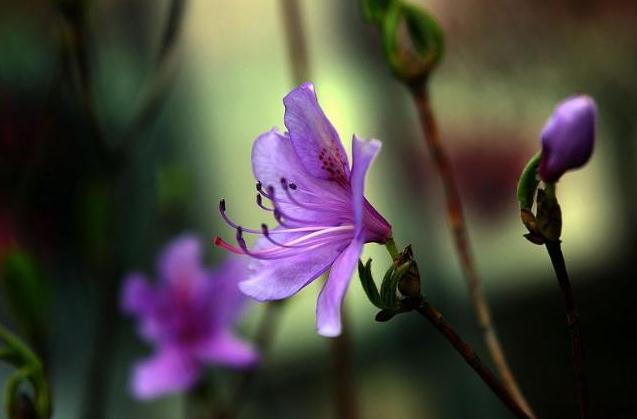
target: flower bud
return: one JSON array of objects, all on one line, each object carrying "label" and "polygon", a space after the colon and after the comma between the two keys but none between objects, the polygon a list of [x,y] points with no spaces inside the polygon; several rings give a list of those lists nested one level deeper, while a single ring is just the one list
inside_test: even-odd
[{"label": "flower bud", "polygon": [[542,145],[542,153],[539,171],[541,179],[546,182],[556,182],[566,171],[582,167],[589,159],[593,150],[597,112],[597,108],[593,99],[585,95],[579,95],[568,98],[559,103],[544,127],[541,135]]}]

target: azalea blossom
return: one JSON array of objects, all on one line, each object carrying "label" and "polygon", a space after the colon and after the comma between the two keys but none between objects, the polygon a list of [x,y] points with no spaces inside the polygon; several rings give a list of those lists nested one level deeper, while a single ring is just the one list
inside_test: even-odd
[{"label": "azalea blossom", "polygon": [[140,335],[156,347],[154,355],[136,365],[132,377],[132,392],[137,398],[146,399],[169,393],[187,390],[196,382],[206,364],[242,368],[251,367],[259,358],[251,346],[235,337],[230,329],[236,320],[245,298],[238,289],[237,283],[246,276],[245,264],[235,257],[213,272],[201,264],[201,242],[193,236],[184,235],[171,242],[159,256],[157,267],[159,276],[156,286],[152,286],[141,273],[132,273],[125,279],[121,297],[121,306],[124,311],[137,317]]},{"label": "azalea blossom", "polygon": [[[220,210],[225,221],[236,230],[236,246],[218,237],[214,238],[216,245],[235,253],[247,255],[253,258],[248,279],[240,283],[240,289],[247,295],[259,301],[284,299],[296,293],[331,268],[328,279],[319,295],[316,309],[318,333],[324,336],[338,336],[341,331],[341,305],[364,244],[368,242],[385,243],[391,236],[391,226],[367,201],[363,194],[366,172],[382,146],[379,140],[363,140],[354,136],[352,142],[353,163],[351,169],[338,135],[320,107],[312,83],[306,83],[291,91],[284,99],[285,111],[284,122],[289,132],[281,133],[275,129],[261,135],[255,140],[252,151],[252,165],[257,184],[256,203],[265,211],[272,215],[278,224],[274,229],[262,223],[261,228],[244,228],[228,217],[225,200],[220,202]],[[243,237],[249,234],[259,237],[254,247],[249,247]]]},{"label": "azalea blossom", "polygon": [[539,170],[540,177],[547,182],[556,182],[566,171],[581,167],[590,159],[594,145],[597,110],[595,103],[591,97],[584,95],[577,95],[560,102],[547,122],[542,132],[542,152]]}]

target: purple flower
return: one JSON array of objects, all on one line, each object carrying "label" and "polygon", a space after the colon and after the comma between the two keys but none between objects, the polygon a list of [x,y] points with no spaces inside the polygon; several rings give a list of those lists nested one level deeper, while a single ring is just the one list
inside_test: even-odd
[{"label": "purple flower", "polygon": [[588,161],[592,153],[594,144],[597,109],[593,99],[585,95],[578,95],[566,99],[558,104],[542,131],[542,153],[539,171],[541,179],[547,182],[556,182],[566,171],[581,167]]},{"label": "purple flower", "polygon": [[[385,243],[391,236],[391,226],[371,205],[363,195],[365,176],[381,145],[379,140],[364,141],[354,136],[352,143],[353,164],[351,169],[338,135],[320,107],[312,84],[306,83],[290,92],[284,99],[285,113],[284,120],[289,133],[282,134],[274,129],[259,136],[255,141],[252,152],[253,171],[257,181],[257,205],[273,215],[279,225],[273,229],[264,224],[258,229],[242,228],[227,216],[224,200],[220,204],[221,214],[229,225],[236,229],[236,247],[217,237],[214,244],[232,252],[251,256],[254,260],[251,266],[249,279],[240,283],[239,287],[245,294],[259,301],[284,299],[294,294],[331,268],[329,277],[319,296],[316,308],[318,333],[324,336],[338,336],[341,331],[340,307],[365,242]],[[246,232],[261,237],[253,248],[248,247],[243,237]],[[266,198],[270,206],[263,203]]]},{"label": "purple flower", "polygon": [[153,288],[143,275],[136,273],[130,274],[125,280],[121,296],[121,306],[123,311],[137,316],[140,335],[155,346],[155,355],[137,364],[132,375],[132,391],[137,398],[146,399],[190,388],[198,379],[204,364],[220,365],[238,368],[250,367],[257,362],[258,356],[250,346],[235,337],[230,330],[238,315],[245,297],[239,292],[237,285],[239,280],[246,276],[246,267],[237,257],[228,261],[216,271],[212,273],[201,264],[201,244],[195,237],[184,235],[171,242],[159,256],[157,270],[159,276],[157,286]]}]

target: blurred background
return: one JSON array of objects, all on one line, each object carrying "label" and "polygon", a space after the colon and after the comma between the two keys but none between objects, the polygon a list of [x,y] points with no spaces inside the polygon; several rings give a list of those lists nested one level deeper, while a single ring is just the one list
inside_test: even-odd
[{"label": "blurred background", "polygon": [[[255,205],[250,153],[253,138],[274,126],[283,128],[282,98],[294,85],[287,49],[280,1],[27,0],[0,2],[0,263],[7,265],[0,280],[0,318],[42,355],[53,385],[55,418],[174,418],[182,416],[184,400],[179,394],[144,403],[131,398],[128,382],[131,364],[152,352],[136,335],[133,320],[120,314],[117,303],[119,283],[126,272],[137,268],[153,275],[155,255],[168,240],[185,231],[197,233],[206,243],[216,234],[233,237],[216,212],[221,197],[241,224],[260,225],[265,215]],[[535,411],[543,418],[576,418],[570,346],[558,290],[546,252],[523,239],[514,192],[517,175],[539,144],[539,132],[556,102],[576,92],[587,92],[598,101],[600,116],[595,154],[588,166],[561,179],[558,192],[564,213],[563,247],[578,302],[585,342],[594,417],[637,418],[635,296],[637,292],[637,194],[633,192],[637,171],[637,4],[633,1],[438,0],[422,2],[440,21],[446,33],[447,53],[431,84],[434,107],[461,186],[473,246],[497,328],[519,382]],[[299,1],[308,42],[309,70],[321,103],[349,151],[351,134],[382,139],[384,147],[368,178],[368,198],[391,223],[399,246],[413,244],[427,295],[489,364],[446,225],[442,189],[423,143],[416,113],[406,89],[392,78],[384,62],[377,30],[364,22],[358,1]],[[428,323],[411,313],[386,323],[374,322],[375,311],[355,278],[346,299],[355,398],[362,418],[508,418],[510,414]],[[314,332],[315,300],[319,290],[316,282],[285,303],[265,365],[256,375],[240,418],[323,418],[335,416],[334,344]],[[254,336],[264,306],[253,304],[240,327],[247,339]],[[388,260],[383,248],[368,244],[365,255],[375,258],[378,277]],[[223,394],[236,377],[227,371],[209,371]],[[221,261],[224,252],[209,245],[204,253],[211,264]],[[0,382],[13,371],[2,363]]]}]

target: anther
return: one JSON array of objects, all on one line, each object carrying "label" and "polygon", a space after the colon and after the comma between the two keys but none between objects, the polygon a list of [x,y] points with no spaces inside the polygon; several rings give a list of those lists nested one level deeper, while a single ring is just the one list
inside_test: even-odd
[{"label": "anther", "polygon": [[263,203],[262,199],[262,195],[258,194],[256,197],[256,201],[258,206],[262,209],[268,211],[273,211],[273,209],[271,208],[266,207]]}]

